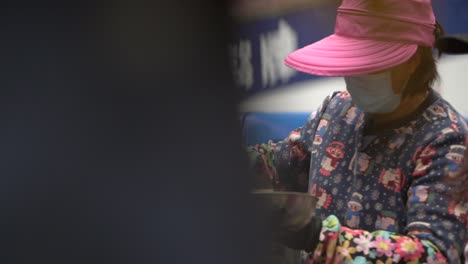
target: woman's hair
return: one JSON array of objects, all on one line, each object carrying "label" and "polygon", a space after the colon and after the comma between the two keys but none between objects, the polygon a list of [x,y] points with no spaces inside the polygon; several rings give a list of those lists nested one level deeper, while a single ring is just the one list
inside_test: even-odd
[{"label": "woman's hair", "polygon": [[431,47],[425,47],[419,46],[414,56],[420,56],[420,61],[419,65],[411,76],[407,84],[408,87],[411,87],[411,89],[405,89],[402,96],[405,97],[411,95],[421,94],[430,88],[439,77],[438,71],[437,70],[436,59],[433,54],[433,51]]},{"label": "woman's hair", "polygon": [[[431,47],[427,47],[419,46],[414,56],[420,56],[420,64],[410,78],[408,82],[408,87],[412,87],[412,89],[405,89],[403,92],[403,96],[414,95],[422,93],[431,88],[434,83],[439,77],[437,69],[436,60],[433,49]],[[434,34],[436,40],[444,35],[444,30],[442,26],[437,22],[436,23]],[[439,51],[436,58],[440,57],[440,53]]]}]

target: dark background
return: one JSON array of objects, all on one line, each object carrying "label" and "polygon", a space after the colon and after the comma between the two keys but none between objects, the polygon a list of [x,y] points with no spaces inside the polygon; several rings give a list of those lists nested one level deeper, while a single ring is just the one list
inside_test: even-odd
[{"label": "dark background", "polygon": [[1,61],[0,98],[0,263],[254,263],[260,252],[252,219],[254,214],[248,195],[249,184],[242,152],[237,110],[239,95],[232,83],[228,67],[226,46],[230,26],[223,1],[79,1],[41,2],[14,1],[15,6],[4,3],[0,10],[0,57]]}]

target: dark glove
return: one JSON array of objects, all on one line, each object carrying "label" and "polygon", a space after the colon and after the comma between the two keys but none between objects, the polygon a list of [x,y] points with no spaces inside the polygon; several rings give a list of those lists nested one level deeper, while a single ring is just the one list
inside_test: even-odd
[{"label": "dark glove", "polygon": [[304,250],[308,252],[314,251],[319,241],[319,236],[321,231],[322,225],[320,220],[314,217],[306,226],[301,229],[297,231],[293,231],[285,229],[286,228],[279,227],[274,231],[274,235],[273,239],[278,242],[290,248],[298,250]]}]

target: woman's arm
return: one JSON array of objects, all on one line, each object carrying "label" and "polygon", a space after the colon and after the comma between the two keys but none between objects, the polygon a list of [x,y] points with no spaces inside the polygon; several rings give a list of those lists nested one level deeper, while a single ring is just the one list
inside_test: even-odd
[{"label": "woman's arm", "polygon": [[254,182],[257,188],[264,188],[270,183],[270,187],[278,191],[288,191],[307,192],[310,161],[310,153],[309,148],[312,143],[311,137],[315,132],[318,122],[329,102],[337,92],[335,92],[326,97],[326,98],[316,111],[312,113],[303,127],[293,130],[287,138],[279,142],[270,142],[247,147],[247,152],[250,163],[250,169],[254,178]]},{"label": "woman's arm", "polygon": [[338,219],[334,216],[330,216],[322,222],[322,228],[319,243],[314,252],[306,258],[305,263],[409,263],[450,263],[436,245],[429,240],[420,238],[416,235],[409,234],[405,235],[401,235],[386,231],[378,231],[370,232],[363,230],[356,230],[341,226]]}]

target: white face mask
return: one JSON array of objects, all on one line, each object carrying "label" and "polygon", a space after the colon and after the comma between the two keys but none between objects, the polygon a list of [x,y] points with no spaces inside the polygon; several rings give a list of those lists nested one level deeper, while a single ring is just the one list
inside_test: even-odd
[{"label": "white face mask", "polygon": [[372,113],[388,113],[394,111],[399,105],[401,101],[400,95],[395,95],[392,88],[391,71],[387,71],[382,73],[356,76],[344,77],[347,87],[347,89],[351,96],[352,100],[357,106],[360,109],[365,112]]}]

